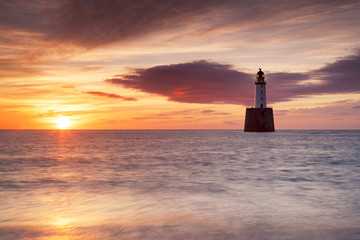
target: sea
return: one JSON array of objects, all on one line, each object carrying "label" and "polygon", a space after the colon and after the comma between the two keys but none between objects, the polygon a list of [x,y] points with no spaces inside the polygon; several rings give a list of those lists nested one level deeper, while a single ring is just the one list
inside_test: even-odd
[{"label": "sea", "polygon": [[360,240],[360,130],[282,130],[264,133],[251,133],[240,130],[28,130],[0,130],[0,240],[27,239],[65,240],[79,239],[110,240],[145,239],[215,239],[258,240],[262,239],[277,240]]}]

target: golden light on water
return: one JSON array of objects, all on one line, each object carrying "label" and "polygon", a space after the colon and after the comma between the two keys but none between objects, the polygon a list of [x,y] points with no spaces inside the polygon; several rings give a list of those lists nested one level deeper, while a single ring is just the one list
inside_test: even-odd
[{"label": "golden light on water", "polygon": [[55,119],[55,123],[57,123],[57,127],[60,129],[64,129],[68,128],[71,124],[71,120],[70,117],[66,116],[60,116],[62,117],[58,117]]}]

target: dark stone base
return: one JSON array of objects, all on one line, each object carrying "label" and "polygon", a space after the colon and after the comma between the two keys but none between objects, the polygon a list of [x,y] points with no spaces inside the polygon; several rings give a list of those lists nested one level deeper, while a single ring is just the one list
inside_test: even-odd
[{"label": "dark stone base", "polygon": [[246,114],[244,131],[247,132],[271,132],[275,131],[274,125],[273,110],[272,108],[247,108],[246,110]]}]

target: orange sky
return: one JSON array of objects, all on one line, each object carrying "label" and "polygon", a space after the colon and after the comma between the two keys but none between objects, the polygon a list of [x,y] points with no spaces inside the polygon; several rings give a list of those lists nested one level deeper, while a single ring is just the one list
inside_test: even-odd
[{"label": "orange sky", "polygon": [[30,2],[17,0],[0,2],[0,129],[55,129],[59,127],[59,117],[66,117],[70,128],[75,129],[244,129],[245,107],[253,105],[255,75],[260,66],[266,74],[268,105],[274,107],[275,129],[360,129],[360,80],[358,76],[360,61],[360,1],[216,1],[184,0],[154,1],[77,1],[73,0],[59,1],[39,0]]}]

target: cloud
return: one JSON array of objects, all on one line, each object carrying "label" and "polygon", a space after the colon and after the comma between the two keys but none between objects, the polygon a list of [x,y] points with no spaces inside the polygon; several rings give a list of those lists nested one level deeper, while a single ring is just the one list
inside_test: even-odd
[{"label": "cloud", "polygon": [[19,58],[13,57],[14,58],[0,59],[0,78],[15,78],[19,77],[36,76],[40,76],[45,73],[44,72],[41,68],[33,66],[28,66],[28,65],[23,59]]},{"label": "cloud", "polygon": [[358,66],[360,66],[360,50],[354,55],[348,56],[337,60],[332,63],[326,64],[325,66],[315,70],[303,73],[273,73],[267,74],[267,81],[272,84],[268,84],[270,102],[275,102],[282,101],[293,98],[296,98],[309,95],[330,94],[351,93],[355,93],[360,92],[360,81],[358,81]]},{"label": "cloud", "polygon": [[309,30],[308,24],[316,23],[323,26],[320,35],[324,37],[324,31],[334,31],[331,27],[336,23],[345,28],[343,21],[354,23],[346,25],[347,28],[355,29],[358,18],[356,1],[313,1],[309,0],[299,1],[262,1],[258,0],[248,1],[228,0],[224,1],[214,0],[168,0],[164,1],[156,0],[138,1],[116,0],[88,0],[84,1],[72,0],[36,0],[30,1],[20,0],[6,1],[0,0],[1,13],[0,24],[1,28],[43,34],[44,39],[70,43],[86,47],[93,47],[113,42],[128,40],[162,32],[180,32],[184,31],[191,35],[195,32],[203,33],[230,27],[236,30],[245,30],[256,31],[256,35],[265,33],[274,34],[267,29],[276,29],[276,32],[286,29],[294,34],[285,34],[290,38]]},{"label": "cloud", "polygon": [[222,112],[217,112],[213,110],[203,110],[200,112],[204,114],[208,114],[223,115],[227,115],[230,113]]},{"label": "cloud", "polygon": [[32,1],[20,0],[14,0],[10,1],[2,0],[0,1],[1,17],[0,26],[6,29],[13,29],[20,30],[28,32],[35,32],[42,33],[46,32],[47,28],[47,21],[44,21],[47,15],[46,12],[51,9],[57,5],[50,1],[46,0],[36,0]]},{"label": "cloud", "polygon": [[[344,26],[343,21],[351,22],[355,25],[359,20],[356,9],[357,4],[352,1],[313,1],[309,0],[301,1],[262,1],[258,0],[248,1],[228,0],[224,1],[214,0],[169,0],[165,1],[153,0],[142,1],[110,0],[87,0],[85,5],[83,1],[67,0],[57,10],[58,14],[53,32],[48,36],[63,41],[69,41],[76,44],[90,47],[117,41],[129,40],[140,37],[163,32],[185,32],[189,34],[210,32],[220,29],[230,29],[244,31],[256,31],[256,35],[265,33],[274,34],[267,29],[271,28],[280,31],[285,29],[293,34],[285,34],[289,37],[300,36],[305,33],[309,34],[309,25],[315,23],[322,26],[321,33],[316,31],[319,36],[324,36],[324,32],[334,32],[330,25]],[[347,29],[355,27],[347,24]],[[187,27],[192,30],[187,32]],[[339,15],[343,17],[334,17]]]},{"label": "cloud", "polygon": [[84,71],[95,71],[99,70],[103,68],[102,66],[85,66],[81,69]]},{"label": "cloud", "polygon": [[87,92],[82,92],[84,93],[96,96],[106,97],[108,98],[112,98],[121,99],[125,101],[137,101],[137,99],[133,98],[125,97],[115,94],[106,93],[98,91],[91,91]]},{"label": "cloud", "polygon": [[357,54],[340,59],[321,68],[312,72],[313,78],[325,81],[326,86],[324,90],[329,93],[350,92],[355,92],[360,90],[359,72],[360,60],[360,52],[358,49]]},{"label": "cloud", "polygon": [[275,115],[280,116],[284,116],[288,114],[289,112],[289,110],[277,110],[273,113],[275,113]]},{"label": "cloud", "polygon": [[[192,35],[195,32],[202,33],[230,27],[239,30],[245,30],[262,29],[256,33],[270,32],[263,30],[278,27],[283,28],[288,26],[295,27],[303,32],[309,29],[307,24],[315,22],[324,26],[330,22],[329,17],[345,13],[347,21],[352,20],[356,23],[353,18],[352,9],[356,6],[353,2],[331,1],[299,1],[247,1],[229,0],[225,1],[213,0],[172,0],[162,1],[156,0],[138,1],[116,0],[105,0],[101,1],[95,0],[80,1],[74,0],[65,0],[53,12],[53,17],[47,17],[49,24],[48,38],[68,42],[87,47],[93,47],[112,42],[128,40],[157,33],[183,31],[190,27]],[[342,22],[342,18],[336,18],[335,22]],[[327,31],[333,31],[330,27]],[[294,33],[294,29],[289,30]]]},{"label": "cloud", "polygon": [[[105,0],[101,1],[95,0],[87,0],[86,2],[73,0],[67,0],[59,7],[56,22],[51,26],[55,29],[49,34],[50,38],[62,41],[69,41],[75,44],[90,47],[96,46],[116,41],[127,40],[163,30],[169,30],[186,25],[196,18],[214,9],[218,9],[228,4],[221,3],[221,1],[213,0],[204,1],[200,0],[174,0],[160,1],[156,0],[140,1],[112,0]],[[233,0],[229,2],[237,2]]]},{"label": "cloud", "polygon": [[67,86],[62,86],[62,88],[72,89],[76,87],[72,85],[65,85]]},{"label": "cloud", "polygon": [[137,120],[152,119],[156,120],[167,119],[193,119],[198,116],[205,115],[206,115],[206,118],[216,118],[220,117],[217,115],[230,115],[230,113],[222,112],[218,112],[214,110],[207,109],[203,110],[199,109],[184,109],[186,110],[172,111],[168,111],[154,114],[150,114],[146,116],[135,117],[131,118]]},{"label": "cloud", "polygon": [[107,82],[120,85],[127,88],[136,89],[145,92],[152,93],[167,97],[169,101],[189,103],[218,103],[249,104],[252,100],[252,94],[250,94],[246,86],[251,84],[252,78],[250,74],[240,72],[233,69],[232,66],[202,60],[193,62],[170,65],[163,65],[145,69],[136,69],[134,73],[114,77],[106,80]]},{"label": "cloud", "polygon": [[232,126],[239,126],[240,124],[236,122],[230,121],[223,121],[224,124]]},{"label": "cloud", "polygon": [[[116,76],[105,81],[128,88],[167,97],[169,101],[188,103],[236,104],[245,105],[251,105],[253,101],[254,74],[250,74],[236,70],[233,66],[204,60],[192,62],[168,65],[162,65],[144,69],[135,69],[132,73]],[[279,72],[266,74],[266,79],[268,82],[268,99],[269,103],[274,103],[310,95],[341,93],[360,92],[360,83],[357,78],[358,72],[358,66],[360,66],[360,54],[356,55],[350,56],[338,60],[319,69],[303,73],[293,73]]]},{"label": "cloud", "polygon": [[204,110],[200,112],[206,114],[210,113],[214,113],[216,111],[212,110]]}]

